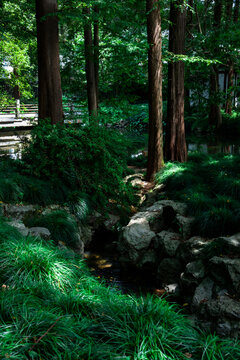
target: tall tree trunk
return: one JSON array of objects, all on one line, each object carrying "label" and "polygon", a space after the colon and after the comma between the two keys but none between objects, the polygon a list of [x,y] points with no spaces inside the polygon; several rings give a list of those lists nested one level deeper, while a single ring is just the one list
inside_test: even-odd
[{"label": "tall tree trunk", "polygon": [[230,61],[228,75],[228,80],[227,95],[226,106],[225,111],[226,113],[231,115],[232,111],[233,94],[232,90],[234,83],[234,66],[231,60]]},{"label": "tall tree trunk", "polygon": [[[183,162],[187,161],[187,150],[185,136],[184,111],[184,63],[181,61],[169,62],[168,69],[168,99],[166,132],[165,147],[165,157],[167,160]],[[182,8],[184,3],[183,0],[175,2],[172,1],[170,7],[170,17],[169,40],[169,51],[174,54],[184,54],[185,44],[186,14],[186,10]]]},{"label": "tall tree trunk", "polygon": [[[20,89],[18,84],[17,83],[14,87],[13,91],[14,99],[16,100],[20,99]],[[14,67],[13,73],[15,77],[16,81],[19,77],[18,70],[15,68]]]},{"label": "tall tree trunk", "polygon": [[[225,112],[230,115],[231,115],[232,111],[233,95],[233,91],[232,91],[234,84],[234,65],[232,60],[230,56],[229,61],[228,76],[227,95],[226,101]],[[226,30],[227,30],[232,19],[232,14],[233,0],[227,0],[226,7]],[[237,17],[234,22],[236,23],[238,19]]]},{"label": "tall tree trunk", "polygon": [[163,165],[163,141],[162,118],[162,47],[160,6],[158,0],[146,0],[147,22],[148,44],[149,45],[148,56],[149,105],[149,128],[148,149],[147,180],[149,181],[153,181],[155,175]]},{"label": "tall tree trunk", "polygon": [[234,12],[233,19],[236,24],[238,22],[239,12],[239,0],[237,0],[235,1]]},{"label": "tall tree trunk", "polygon": [[94,21],[94,62],[95,80],[96,93],[97,101],[97,107],[99,107],[99,18],[98,20],[99,13],[99,9],[96,5],[94,8],[94,12],[96,17]]},{"label": "tall tree trunk", "polygon": [[58,17],[57,16],[57,0],[36,0],[37,37],[38,45],[38,71],[39,85],[38,89],[39,95],[38,99],[39,105],[39,119],[51,118],[51,124],[63,123],[63,118],[62,95],[60,70],[59,51]]},{"label": "tall tree trunk", "polygon": [[226,0],[225,7],[225,13],[226,23],[228,27],[229,22],[231,22],[232,18],[232,12],[233,4],[233,0]]},{"label": "tall tree trunk", "polygon": [[[219,76],[218,69],[216,65],[214,65],[211,70],[210,79],[210,83],[209,96],[210,100],[209,117],[209,124],[213,126],[215,129],[219,129],[221,126],[222,122],[222,118],[220,105],[218,99],[217,99],[219,91],[219,82],[218,80]],[[222,10],[222,0],[215,0],[214,11],[214,23],[213,23],[215,30],[215,32],[217,35],[221,24]]]},{"label": "tall tree trunk", "polygon": [[218,103],[218,99],[216,99],[217,95],[219,91],[218,78],[218,70],[216,66],[212,66],[210,77],[210,101],[209,120],[209,124],[216,129],[219,129],[222,123],[222,118],[220,105]]},{"label": "tall tree trunk", "polygon": [[85,64],[86,72],[87,86],[88,104],[88,108],[90,117],[92,120],[96,118],[97,114],[97,96],[95,76],[94,55],[92,35],[92,28],[90,20],[89,21],[90,8],[86,7],[84,7],[83,12],[85,16],[84,34],[85,54]]}]

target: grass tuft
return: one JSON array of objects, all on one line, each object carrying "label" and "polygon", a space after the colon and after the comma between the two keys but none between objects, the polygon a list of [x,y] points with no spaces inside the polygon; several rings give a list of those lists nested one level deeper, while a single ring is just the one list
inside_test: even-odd
[{"label": "grass tuft", "polygon": [[174,200],[185,202],[188,206],[188,211],[190,215],[195,217],[194,232],[202,236],[211,237],[222,235],[230,235],[240,231],[240,180],[237,178],[240,171],[240,155],[226,155],[222,154],[214,155],[210,155],[195,153],[189,154],[189,161],[186,163],[167,163],[165,167],[157,174],[156,179],[158,183],[164,183],[166,186],[166,196]]}]

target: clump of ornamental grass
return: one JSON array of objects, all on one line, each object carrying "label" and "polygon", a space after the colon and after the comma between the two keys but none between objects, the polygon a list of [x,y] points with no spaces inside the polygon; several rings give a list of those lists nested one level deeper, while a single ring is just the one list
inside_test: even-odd
[{"label": "clump of ornamental grass", "polygon": [[230,235],[240,230],[240,183],[238,176],[240,169],[240,155],[223,155],[225,154],[210,155],[194,153],[189,155],[189,160],[185,163],[167,163],[165,167],[157,174],[156,179],[158,183],[164,183],[166,186],[166,196],[174,200],[185,202],[188,206],[188,211],[190,215],[195,217],[194,232],[203,236],[212,237],[222,235]]},{"label": "clump of ornamental grass", "polygon": [[228,340],[222,340],[215,336],[206,335],[191,327],[186,318],[179,311],[177,306],[170,304],[164,299],[153,296],[140,297],[122,294],[116,287],[109,287],[91,274],[84,262],[77,258],[73,259],[67,258],[51,244],[30,237],[24,238],[15,231],[10,232],[10,227],[0,218],[1,243],[0,252],[0,279],[1,283],[0,294],[0,359],[14,359],[71,360],[82,359],[105,360],[115,359],[158,360],[183,360],[190,357],[196,360],[208,360],[239,359],[240,347],[238,341]]},{"label": "clump of ornamental grass", "polygon": [[62,253],[56,250],[53,245],[29,237],[16,240],[17,239],[6,241],[2,244],[0,250],[0,277],[3,283],[12,287],[22,286],[23,287],[35,287],[40,284],[50,285],[54,287],[58,287],[62,288],[72,286],[77,280],[77,272],[75,266],[77,265],[67,263]]},{"label": "clump of ornamental grass", "polygon": [[45,214],[42,214],[38,216],[30,217],[25,220],[25,224],[29,227],[45,227],[49,230],[51,234],[51,238],[55,241],[56,245],[60,241],[65,244],[69,246],[76,246],[79,239],[78,231],[79,233],[78,227],[76,221],[72,215],[67,212],[63,210],[56,210]]},{"label": "clump of ornamental grass", "polygon": [[54,183],[50,181],[36,178],[25,173],[26,170],[24,165],[20,161],[7,158],[2,158],[0,164],[0,201],[8,203],[14,203],[23,202],[42,205],[48,205],[54,203],[64,203],[69,195],[70,194],[70,190],[60,182],[57,181]]}]

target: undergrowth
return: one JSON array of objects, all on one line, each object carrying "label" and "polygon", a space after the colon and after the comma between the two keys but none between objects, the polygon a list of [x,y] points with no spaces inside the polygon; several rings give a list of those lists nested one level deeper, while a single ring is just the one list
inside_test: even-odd
[{"label": "undergrowth", "polygon": [[55,210],[48,213],[37,216],[36,215],[28,218],[24,221],[26,226],[31,227],[46,227],[50,232],[52,238],[57,245],[59,241],[69,246],[75,247],[77,245],[79,238],[79,233],[78,235],[79,230],[76,222],[73,216],[67,212],[63,210]]},{"label": "undergrowth", "polygon": [[213,155],[208,155],[196,153],[191,153],[187,163],[167,163],[163,169],[158,173],[156,178],[158,183],[162,183],[166,185],[166,197],[187,203],[189,214],[195,217],[195,222],[193,226],[193,233],[205,236],[212,237],[220,235],[230,235],[240,230],[240,182],[239,178],[240,166],[240,156],[223,154]]},{"label": "undergrowth", "polygon": [[85,218],[91,207],[108,210],[112,203],[117,203],[126,208],[136,201],[131,186],[123,181],[124,176],[128,173],[126,143],[123,137],[114,131],[106,129],[102,126],[53,126],[48,121],[33,128],[31,140],[25,142],[21,160],[14,160],[1,158],[0,165],[0,201],[10,203],[28,203],[44,205],[55,204],[68,204],[79,219]]},{"label": "undergrowth", "polygon": [[22,156],[24,164],[29,174],[40,179],[49,179],[54,183],[58,183],[62,184],[72,191],[78,190],[90,196],[93,204],[103,207],[107,206],[110,199],[126,205],[129,201],[133,201],[133,193],[128,185],[123,182],[124,175],[127,173],[125,140],[119,134],[102,126],[93,125],[91,126],[72,126],[68,127],[59,125],[53,126],[47,122],[34,128],[31,139],[27,144],[23,152]]},{"label": "undergrowth", "polygon": [[4,219],[0,217],[0,286],[0,359],[38,359],[47,360],[51,359],[60,360],[94,359],[99,360],[109,359],[148,360],[182,360],[188,358],[196,360],[237,360],[240,356],[240,346],[238,342],[233,340],[221,340],[217,336],[204,334],[191,327],[185,317],[181,314],[176,306],[170,304],[164,299],[153,296],[140,297],[124,295],[114,287],[108,287],[90,274],[84,262],[76,256],[70,259],[52,244],[31,237],[25,238],[9,226]]}]

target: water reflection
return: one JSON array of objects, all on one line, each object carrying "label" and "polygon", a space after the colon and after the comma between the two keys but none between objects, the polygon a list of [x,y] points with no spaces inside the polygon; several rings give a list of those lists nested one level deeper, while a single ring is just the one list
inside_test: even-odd
[{"label": "water reflection", "polygon": [[195,138],[197,139],[192,139],[188,140],[187,148],[188,146],[188,152],[198,151],[205,154],[216,154],[220,153],[229,154],[240,154],[240,143],[239,139],[229,140],[230,141],[214,138],[216,139],[200,138]]}]

